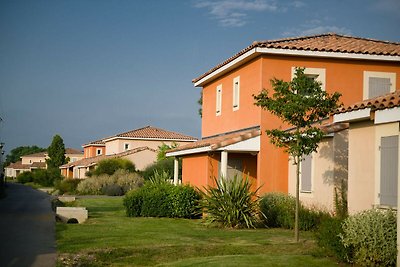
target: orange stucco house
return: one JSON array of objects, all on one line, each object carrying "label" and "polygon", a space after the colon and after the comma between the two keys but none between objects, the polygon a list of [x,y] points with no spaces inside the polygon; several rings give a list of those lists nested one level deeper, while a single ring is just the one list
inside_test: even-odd
[{"label": "orange stucco house", "polygon": [[[254,186],[261,187],[260,193],[276,191],[291,193],[293,182],[293,175],[288,155],[271,144],[264,130],[280,127],[287,128],[276,117],[254,105],[254,96],[264,89],[271,89],[270,80],[275,78],[287,81],[292,79],[296,67],[304,67],[306,74],[321,82],[322,88],[330,93],[337,91],[342,94],[341,101],[346,106],[371,98],[398,90],[396,86],[400,85],[400,44],[396,43],[360,38],[329,33],[319,35],[255,42],[192,81],[195,87],[202,88],[203,102],[202,137],[200,141],[168,151],[167,155],[182,159],[182,182],[194,185],[200,188],[212,183],[212,177],[230,176],[238,173],[249,177],[253,182]],[[336,160],[343,160],[335,156],[330,144],[340,144],[340,140],[347,140],[349,124],[344,121],[335,123],[331,119],[325,122],[326,140],[334,164]],[[301,197],[305,199],[309,198],[318,201],[319,197],[323,198],[327,195],[332,198],[332,188],[325,192],[316,193],[323,185],[319,186],[317,182],[310,179],[323,179],[315,175],[323,171],[318,169],[318,157],[314,157],[307,163],[314,168],[310,172],[309,183],[314,182],[313,186],[306,183],[305,177],[302,184],[309,190],[303,190]],[[325,161],[326,166],[332,163]]]}]

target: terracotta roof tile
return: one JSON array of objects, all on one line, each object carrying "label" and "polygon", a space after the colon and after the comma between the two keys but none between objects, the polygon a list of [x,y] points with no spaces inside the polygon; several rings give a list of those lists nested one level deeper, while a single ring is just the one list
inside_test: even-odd
[{"label": "terracotta roof tile", "polygon": [[363,38],[341,35],[333,33],[328,33],[317,35],[282,39],[262,41],[256,41],[230,58],[191,81],[195,83],[211,73],[234,60],[254,48],[260,47],[261,48],[282,49],[304,51],[328,52],[372,55],[395,56],[400,56],[400,43]]},{"label": "terracotta roof tile", "polygon": [[101,146],[105,146],[105,142],[101,139],[99,140],[92,141],[86,144],[82,145],[82,147],[91,146],[89,145]]},{"label": "terracotta roof tile", "polygon": [[370,108],[374,111],[374,110],[378,110],[396,107],[400,107],[400,91],[396,91],[392,93],[370,99],[365,100],[345,107],[342,107],[336,110],[335,113],[336,114],[342,113],[359,110],[361,109]]},{"label": "terracotta roof tile", "polygon": [[46,162],[34,162],[29,166],[32,168],[46,168]]},{"label": "terracotta roof tile", "polygon": [[91,166],[96,164],[100,161],[105,159],[118,158],[137,153],[146,150],[152,151],[156,153],[157,151],[154,149],[147,147],[139,147],[134,149],[133,149],[116,154],[109,155],[105,155],[97,156],[89,158],[86,158],[72,162],[60,166],[60,168],[67,168],[75,166],[87,166],[85,167]]},{"label": "terracotta roof tile", "polygon": [[133,130],[112,136],[108,138],[105,138],[104,140],[121,137],[119,138],[128,138],[149,139],[157,139],[176,140],[195,141],[198,139],[197,138],[179,133],[166,130],[150,126],[145,127]]},{"label": "terracotta roof tile", "polygon": [[174,149],[168,150],[168,153],[193,149],[205,147],[209,147],[213,150],[240,142],[260,135],[261,133],[259,126],[253,128],[235,132],[226,134],[219,135],[211,137],[205,138],[196,142],[180,146]]},{"label": "terracotta roof tile", "polygon": [[21,169],[30,169],[30,164],[22,164],[22,161],[20,161],[13,163],[9,164],[6,168]]}]

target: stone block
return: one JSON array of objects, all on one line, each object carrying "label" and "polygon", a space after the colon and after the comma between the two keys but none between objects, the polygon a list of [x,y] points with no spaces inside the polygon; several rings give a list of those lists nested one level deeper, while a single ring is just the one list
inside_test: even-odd
[{"label": "stone block", "polygon": [[62,202],[72,202],[76,200],[75,196],[59,196],[58,199]]},{"label": "stone block", "polygon": [[57,217],[61,219],[65,224],[69,220],[74,218],[75,219],[80,223],[81,223],[85,222],[88,218],[88,210],[84,207],[57,207],[56,209],[56,213]]}]

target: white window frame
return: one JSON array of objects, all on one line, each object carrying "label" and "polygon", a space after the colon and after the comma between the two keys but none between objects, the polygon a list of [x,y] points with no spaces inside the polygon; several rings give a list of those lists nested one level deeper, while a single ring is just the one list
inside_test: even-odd
[{"label": "white window frame", "polygon": [[216,116],[220,116],[222,112],[222,84],[221,84],[216,87]]},{"label": "white window frame", "polygon": [[232,89],[233,97],[233,101],[232,108],[233,106],[233,111],[239,110],[240,104],[240,76],[238,76],[233,79],[233,85]]},{"label": "white window frame", "polygon": [[97,148],[96,151],[96,156],[98,156],[102,155],[102,149]]},{"label": "white window frame", "polygon": [[384,72],[368,71],[364,71],[363,74],[363,100],[365,100],[369,98],[368,96],[369,94],[369,79],[370,77],[381,78],[389,78],[391,82],[390,93],[395,91],[396,85],[396,73]]},{"label": "white window frame", "polygon": [[[308,67],[304,69],[304,73],[307,77],[307,75],[312,76],[316,76],[315,80],[321,83],[321,89],[324,91],[326,91],[326,69],[324,68],[308,68]],[[295,75],[296,68],[299,68],[294,66],[293,68],[292,66],[292,72],[291,79],[293,79]]]},{"label": "white window frame", "polygon": [[128,143],[124,143],[124,151],[125,151],[129,150],[130,144]]}]

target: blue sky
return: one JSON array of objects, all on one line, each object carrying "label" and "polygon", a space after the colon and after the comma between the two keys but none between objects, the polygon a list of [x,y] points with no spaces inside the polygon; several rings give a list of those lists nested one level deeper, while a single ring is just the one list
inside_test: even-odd
[{"label": "blue sky", "polygon": [[79,148],[83,143],[149,125],[200,137],[201,121],[197,113],[200,88],[194,88],[190,81],[257,40],[264,40],[332,32],[362,37],[400,42],[400,0],[275,1],[271,0],[225,0],[221,1],[193,0],[182,1],[86,0],[1,0],[0,5],[0,116],[3,120],[0,124],[0,141],[6,143],[6,151],[21,145],[36,145],[47,147],[56,133],[62,136],[67,147]]}]

